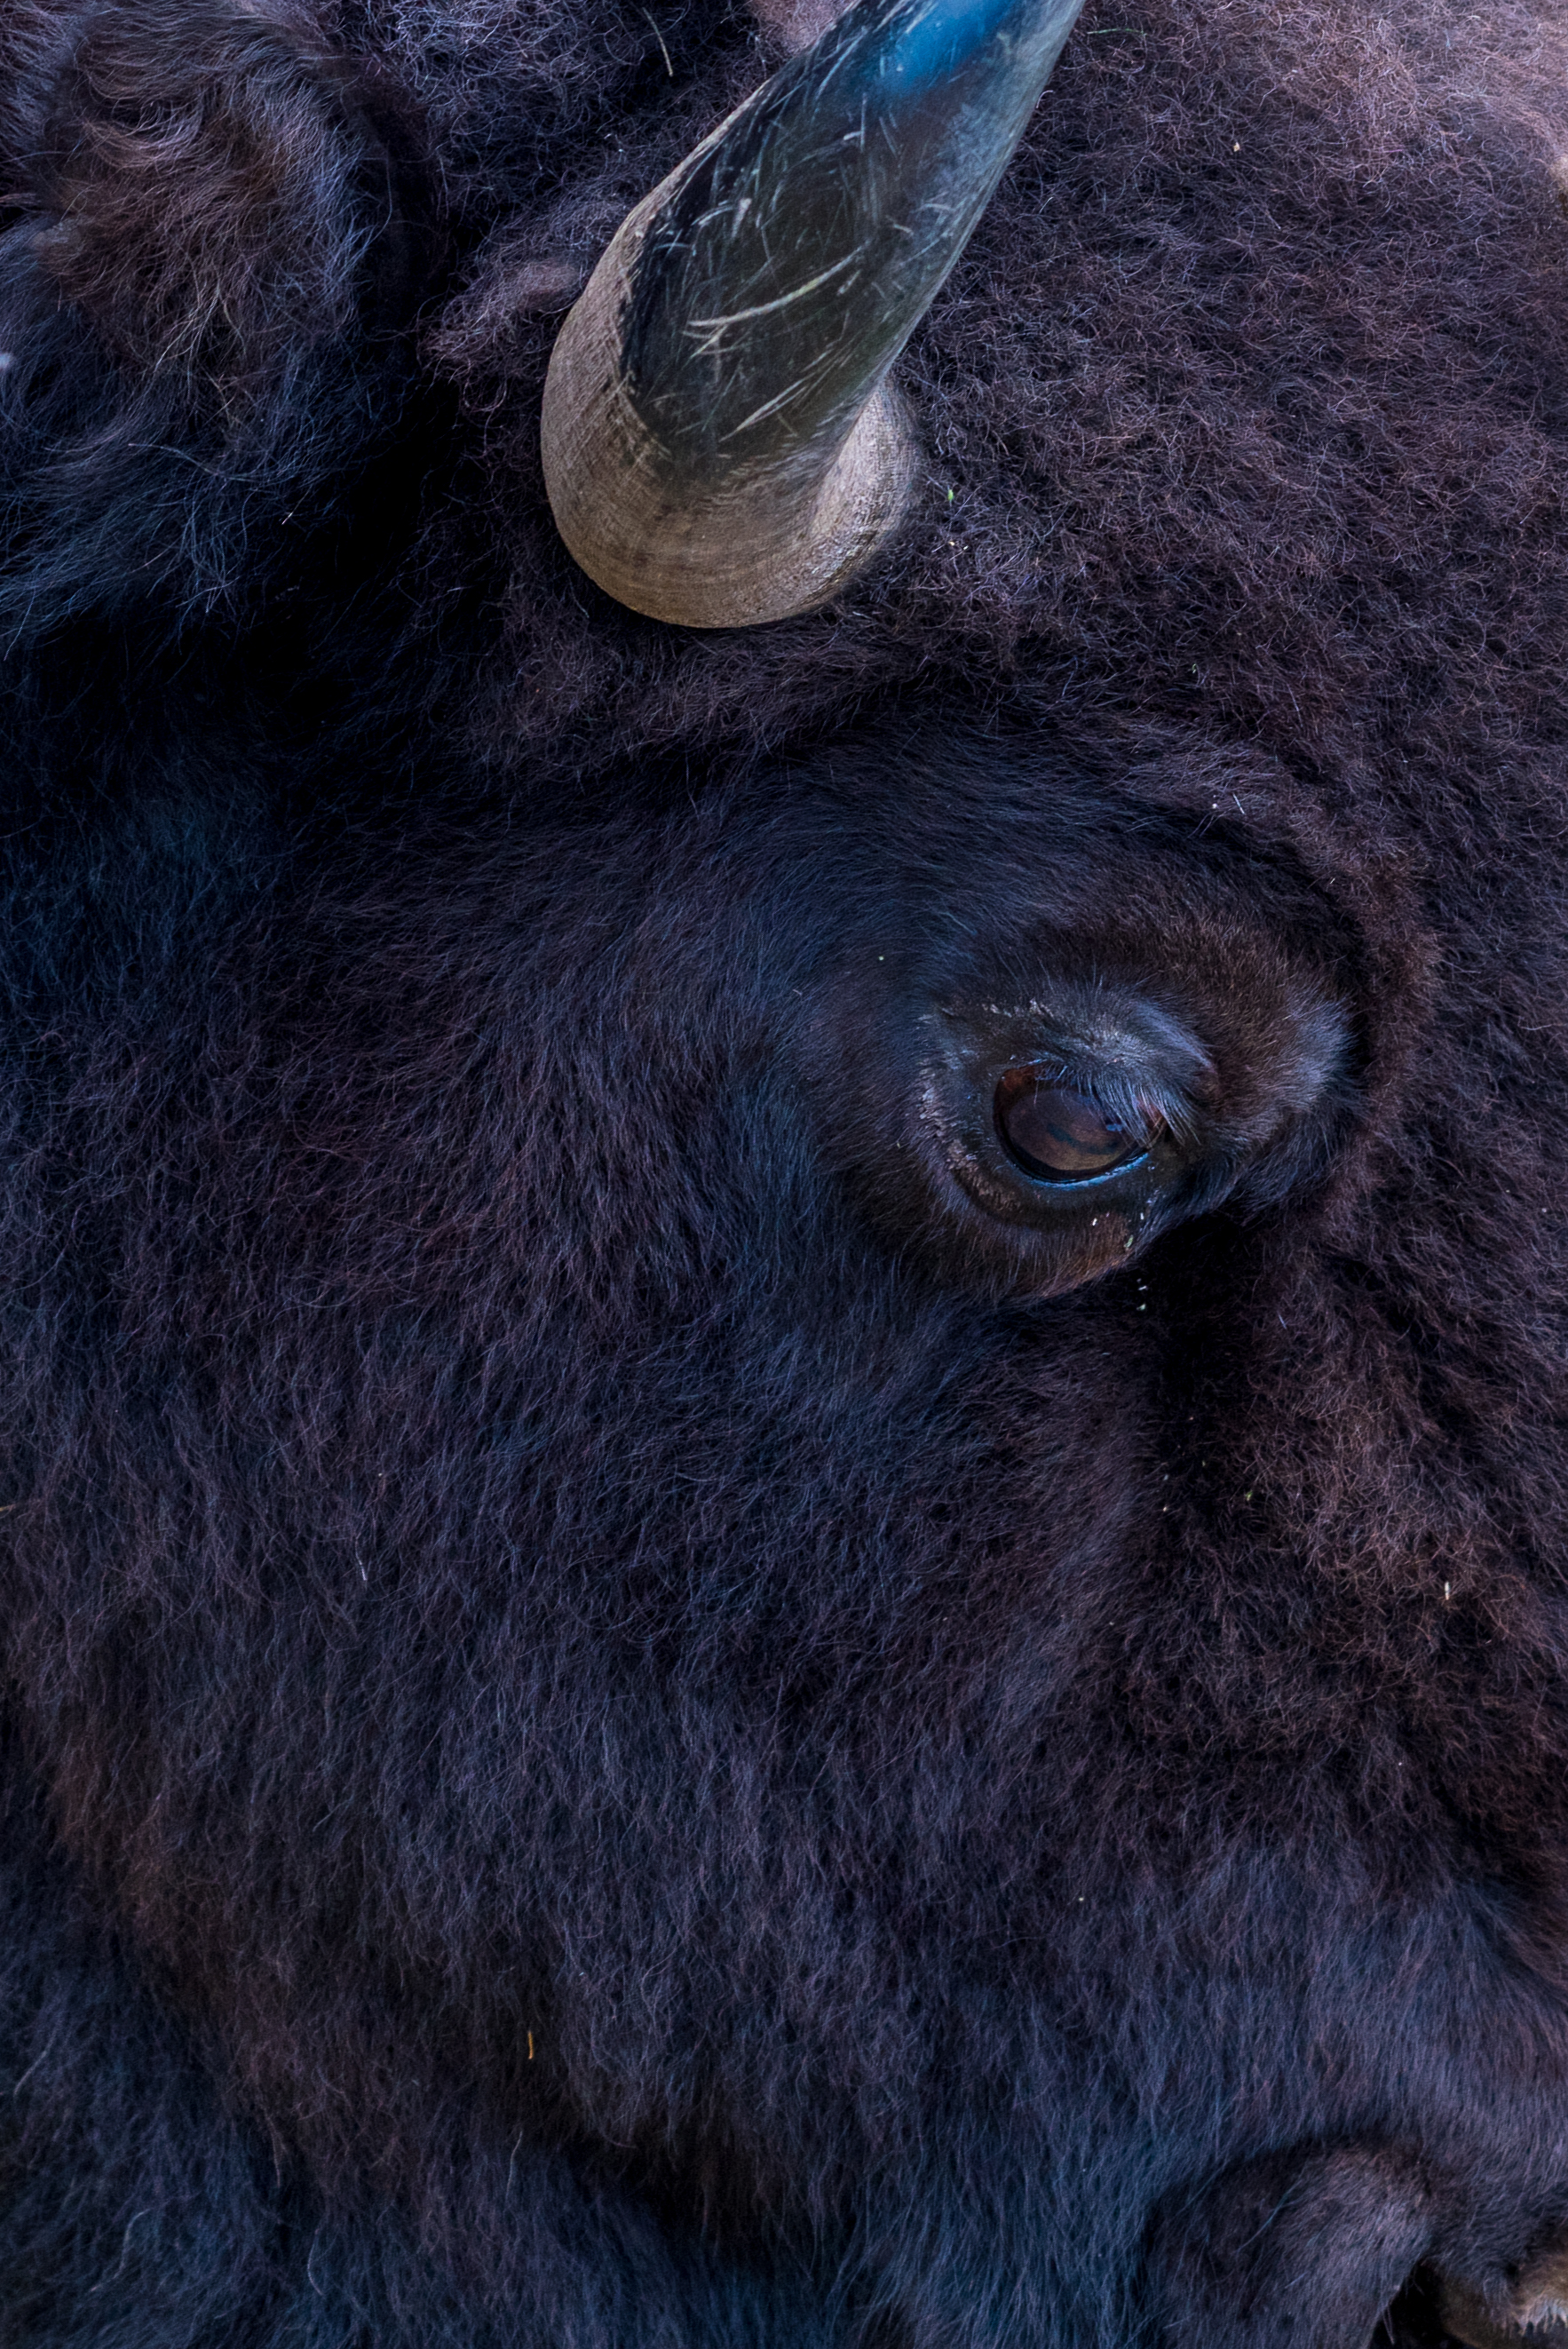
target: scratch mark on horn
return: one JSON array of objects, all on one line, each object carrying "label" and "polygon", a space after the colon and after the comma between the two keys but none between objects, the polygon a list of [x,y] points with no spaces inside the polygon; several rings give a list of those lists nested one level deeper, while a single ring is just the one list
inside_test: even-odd
[{"label": "scratch mark on horn", "polygon": [[803,284],[766,303],[739,309],[722,316],[693,318],[686,322],[686,331],[691,333],[703,329],[722,329],[781,310],[819,290],[821,286],[854,265],[860,255],[859,248]]}]

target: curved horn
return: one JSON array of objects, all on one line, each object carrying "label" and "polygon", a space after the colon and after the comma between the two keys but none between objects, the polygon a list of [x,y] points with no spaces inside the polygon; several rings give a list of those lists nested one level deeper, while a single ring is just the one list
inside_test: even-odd
[{"label": "curved horn", "polygon": [[1082,0],[862,0],[771,78],[628,215],[562,327],[548,370],[542,425],[545,478],[558,528],[575,560],[609,594],[645,615],[694,626],[733,626],[782,618],[823,603],[862,564],[899,518],[913,471],[913,445],[883,379],[957,258],[1001,177],[1077,15]]}]

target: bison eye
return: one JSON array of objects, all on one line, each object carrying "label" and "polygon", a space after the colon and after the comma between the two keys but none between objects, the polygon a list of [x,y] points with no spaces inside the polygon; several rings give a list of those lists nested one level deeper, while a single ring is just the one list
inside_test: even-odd
[{"label": "bison eye", "polygon": [[1076,1183],[1125,1167],[1146,1154],[1161,1124],[1154,1110],[1111,1108],[1042,1068],[1024,1066],[1006,1071],[995,1089],[995,1128],[1011,1158],[1031,1179],[1052,1184]]}]

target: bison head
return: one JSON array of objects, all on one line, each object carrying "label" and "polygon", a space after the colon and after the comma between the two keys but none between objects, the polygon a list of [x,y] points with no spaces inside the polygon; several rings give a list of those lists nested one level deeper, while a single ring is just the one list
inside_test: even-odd
[{"label": "bison head", "polygon": [[0,397],[7,774],[0,967],[0,2307],[47,2349],[221,2341],[524,2349],[1343,2349],[1505,2340],[1557,2319],[1568,2201],[1564,889],[1565,40],[1551,8],[1168,0],[1085,8],[868,0],[845,17],[641,0],[31,0],[6,19]]}]

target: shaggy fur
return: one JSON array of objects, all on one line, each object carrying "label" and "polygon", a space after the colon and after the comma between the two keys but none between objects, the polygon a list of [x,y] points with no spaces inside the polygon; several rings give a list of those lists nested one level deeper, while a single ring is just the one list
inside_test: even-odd
[{"label": "shaggy fur", "polygon": [[[926,453],[921,494],[877,571],[825,614],[750,635],[687,635],[621,612],[573,571],[542,500],[538,401],[557,317],[614,223],[792,37],[705,0],[352,0],[323,16],[267,0],[11,7],[0,288],[5,765],[0,952],[0,2332],[52,2349],[1264,2349],[1433,2343],[1439,2273],[1490,2292],[1568,2227],[1568,1328],[1563,840],[1568,702],[1568,40],[1555,7],[1090,0],[1022,153],[900,374]],[[1104,983],[1172,1007],[1209,1038],[1226,1097],[1290,1100],[1289,1133],[1104,1278],[1032,1295],[1022,1241],[929,1173],[912,1071],[921,1022],[983,1023],[999,995]],[[1323,1006],[1320,1075],[1281,1074],[1289,1002]]]}]

